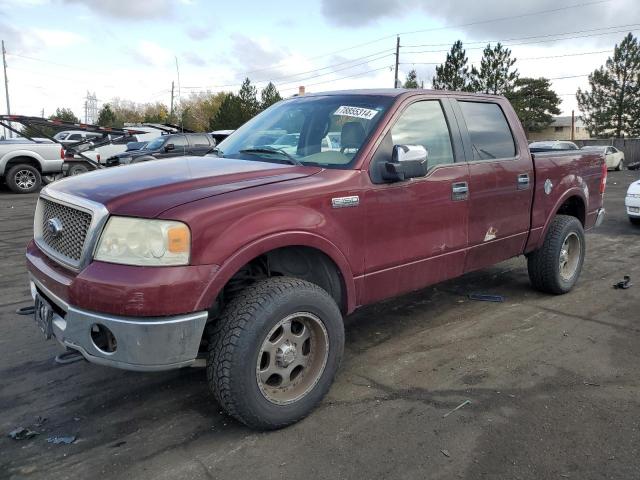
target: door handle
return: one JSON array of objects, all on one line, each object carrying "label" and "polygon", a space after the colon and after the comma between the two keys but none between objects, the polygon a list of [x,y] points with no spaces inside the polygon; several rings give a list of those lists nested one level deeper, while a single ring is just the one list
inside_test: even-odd
[{"label": "door handle", "polygon": [[468,197],[468,193],[469,191],[467,182],[457,182],[452,184],[452,200],[457,201],[466,200]]},{"label": "door handle", "polygon": [[530,180],[528,172],[523,174],[519,174],[517,180],[517,186],[518,190],[528,189],[529,187]]}]

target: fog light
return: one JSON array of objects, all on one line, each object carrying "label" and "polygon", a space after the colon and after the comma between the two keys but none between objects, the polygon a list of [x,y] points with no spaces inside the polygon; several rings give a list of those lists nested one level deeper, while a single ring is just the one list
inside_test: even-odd
[{"label": "fog light", "polygon": [[101,324],[94,324],[90,326],[91,330],[91,337],[95,347],[99,350],[106,353],[114,353],[117,348],[117,341],[110,329]]}]

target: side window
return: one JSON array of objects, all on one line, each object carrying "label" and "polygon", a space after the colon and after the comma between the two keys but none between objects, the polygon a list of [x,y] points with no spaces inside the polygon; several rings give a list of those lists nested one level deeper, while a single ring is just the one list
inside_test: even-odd
[{"label": "side window", "polygon": [[472,145],[474,160],[484,160],[510,158],[515,156],[515,143],[509,126],[502,110],[498,104],[493,103],[458,101],[464,117]]},{"label": "side window", "polygon": [[454,159],[449,129],[446,120],[441,104],[436,99],[412,103],[401,115],[390,131],[393,145],[422,145],[428,151],[428,168],[432,168],[437,165],[453,163]]},{"label": "side window", "polygon": [[188,146],[187,145],[186,137],[185,137],[181,135],[177,135],[179,136],[172,137],[169,141],[168,143],[172,143],[174,144],[176,148],[184,147]]},{"label": "side window", "polygon": [[81,134],[72,134],[68,136],[67,140],[72,141],[78,141],[82,139],[82,138]]},{"label": "side window", "polygon": [[194,135],[190,137],[193,145],[197,147],[200,146],[210,146],[210,143],[206,135]]}]

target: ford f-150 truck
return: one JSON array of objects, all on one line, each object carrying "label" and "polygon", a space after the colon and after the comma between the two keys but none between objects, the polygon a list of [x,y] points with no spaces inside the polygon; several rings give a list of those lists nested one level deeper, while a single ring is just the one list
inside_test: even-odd
[{"label": "ford f-150 truck", "polygon": [[[503,97],[439,91],[393,89],[312,94],[281,101],[252,119],[220,144],[213,155],[173,159],[99,171],[59,181],[42,190],[35,214],[34,237],[26,252],[37,323],[45,334],[97,364],[142,371],[163,370],[187,366],[204,357],[210,390],[226,412],[251,427],[266,429],[284,427],[306,416],[329,390],[344,351],[343,317],[358,308],[525,254],[532,286],[550,294],[569,293],[580,276],[586,249],[584,232],[602,222],[606,167],[601,154],[581,151],[531,154],[522,128],[511,105]],[[265,142],[273,130],[297,135],[297,146],[286,150]],[[330,148],[322,142],[329,132],[341,132]]]}]

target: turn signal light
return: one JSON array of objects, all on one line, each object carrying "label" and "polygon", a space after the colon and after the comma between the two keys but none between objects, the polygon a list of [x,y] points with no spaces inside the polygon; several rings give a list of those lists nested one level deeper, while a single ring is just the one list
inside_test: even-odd
[{"label": "turn signal light", "polygon": [[171,253],[184,253],[189,251],[190,241],[190,234],[189,229],[185,226],[175,226],[167,229],[168,249]]}]

